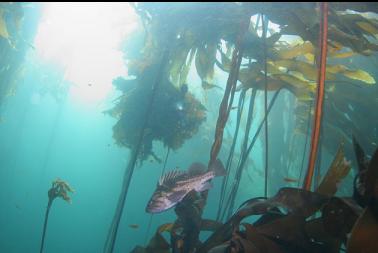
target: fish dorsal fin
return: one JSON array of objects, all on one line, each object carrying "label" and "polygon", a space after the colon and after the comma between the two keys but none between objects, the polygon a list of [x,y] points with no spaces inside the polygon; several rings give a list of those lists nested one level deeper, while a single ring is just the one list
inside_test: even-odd
[{"label": "fish dorsal fin", "polygon": [[201,163],[197,162],[193,163],[192,164],[188,169],[188,174],[193,175],[198,175],[203,173],[206,172],[207,168],[207,166]]},{"label": "fish dorsal fin", "polygon": [[160,177],[159,181],[159,185],[165,185],[170,183],[176,178],[184,174],[184,172],[176,169],[174,170],[172,170],[166,173],[162,176]]}]

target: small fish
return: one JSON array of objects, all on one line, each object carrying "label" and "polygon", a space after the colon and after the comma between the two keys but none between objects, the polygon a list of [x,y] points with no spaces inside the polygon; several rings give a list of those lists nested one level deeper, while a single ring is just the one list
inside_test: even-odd
[{"label": "small fish", "polygon": [[161,177],[157,185],[157,187],[146,207],[146,212],[151,213],[159,213],[173,207],[181,201],[187,194],[193,190],[200,192],[210,189],[213,185],[208,181],[215,177],[227,175],[225,169],[221,161],[218,158],[210,170],[206,172],[207,167],[201,163],[193,163],[190,167],[187,172],[185,171],[174,170],[170,171]]},{"label": "small fish", "polygon": [[139,227],[139,225],[137,224],[129,224],[129,227],[134,229],[138,229]]},{"label": "small fish", "polygon": [[296,182],[300,181],[297,179],[285,177],[285,178],[282,179],[286,182],[292,183],[290,182]]}]

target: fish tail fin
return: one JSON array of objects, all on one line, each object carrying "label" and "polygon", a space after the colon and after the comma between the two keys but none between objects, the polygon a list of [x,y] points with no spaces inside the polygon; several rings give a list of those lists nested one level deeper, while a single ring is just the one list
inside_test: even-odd
[{"label": "fish tail fin", "polygon": [[225,176],[227,173],[225,168],[222,162],[218,159],[212,164],[211,168],[212,172],[213,170],[216,177],[219,176]]}]

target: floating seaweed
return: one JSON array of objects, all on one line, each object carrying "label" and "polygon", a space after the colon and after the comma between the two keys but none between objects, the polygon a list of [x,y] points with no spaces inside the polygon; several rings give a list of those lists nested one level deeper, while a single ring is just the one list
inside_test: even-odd
[{"label": "floating seaweed", "polygon": [[[174,150],[180,148],[185,141],[190,138],[197,132],[200,125],[206,118],[206,111],[204,106],[191,94],[183,88],[179,89],[172,85],[168,78],[163,78],[152,107],[151,117],[148,121],[139,158],[141,162],[146,159],[151,155],[156,158],[152,148],[152,141],[160,141],[166,146]],[[114,133],[113,136],[117,144],[128,148],[132,148],[136,146],[138,139],[138,132],[142,125],[143,119],[143,113],[146,109],[147,103],[146,98],[150,97],[152,83],[156,66],[147,67],[135,80],[123,81],[124,85],[119,87],[127,91],[120,98],[114,108],[108,111],[109,114],[116,116],[119,120],[113,128]]]}]

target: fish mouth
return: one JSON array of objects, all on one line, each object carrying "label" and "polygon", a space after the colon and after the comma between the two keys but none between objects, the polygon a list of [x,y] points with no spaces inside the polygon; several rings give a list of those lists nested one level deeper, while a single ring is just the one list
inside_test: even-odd
[{"label": "fish mouth", "polygon": [[164,201],[158,200],[153,200],[148,203],[145,209],[146,212],[149,213],[160,213],[165,211],[170,208],[170,207],[166,205]]},{"label": "fish mouth", "polygon": [[146,212],[149,213],[158,213],[164,211],[164,208],[162,211],[162,208],[160,206],[153,202],[149,202],[145,209]]},{"label": "fish mouth", "polygon": [[145,210],[148,213],[160,213],[166,210],[166,209],[160,207],[155,205],[148,205]]}]

